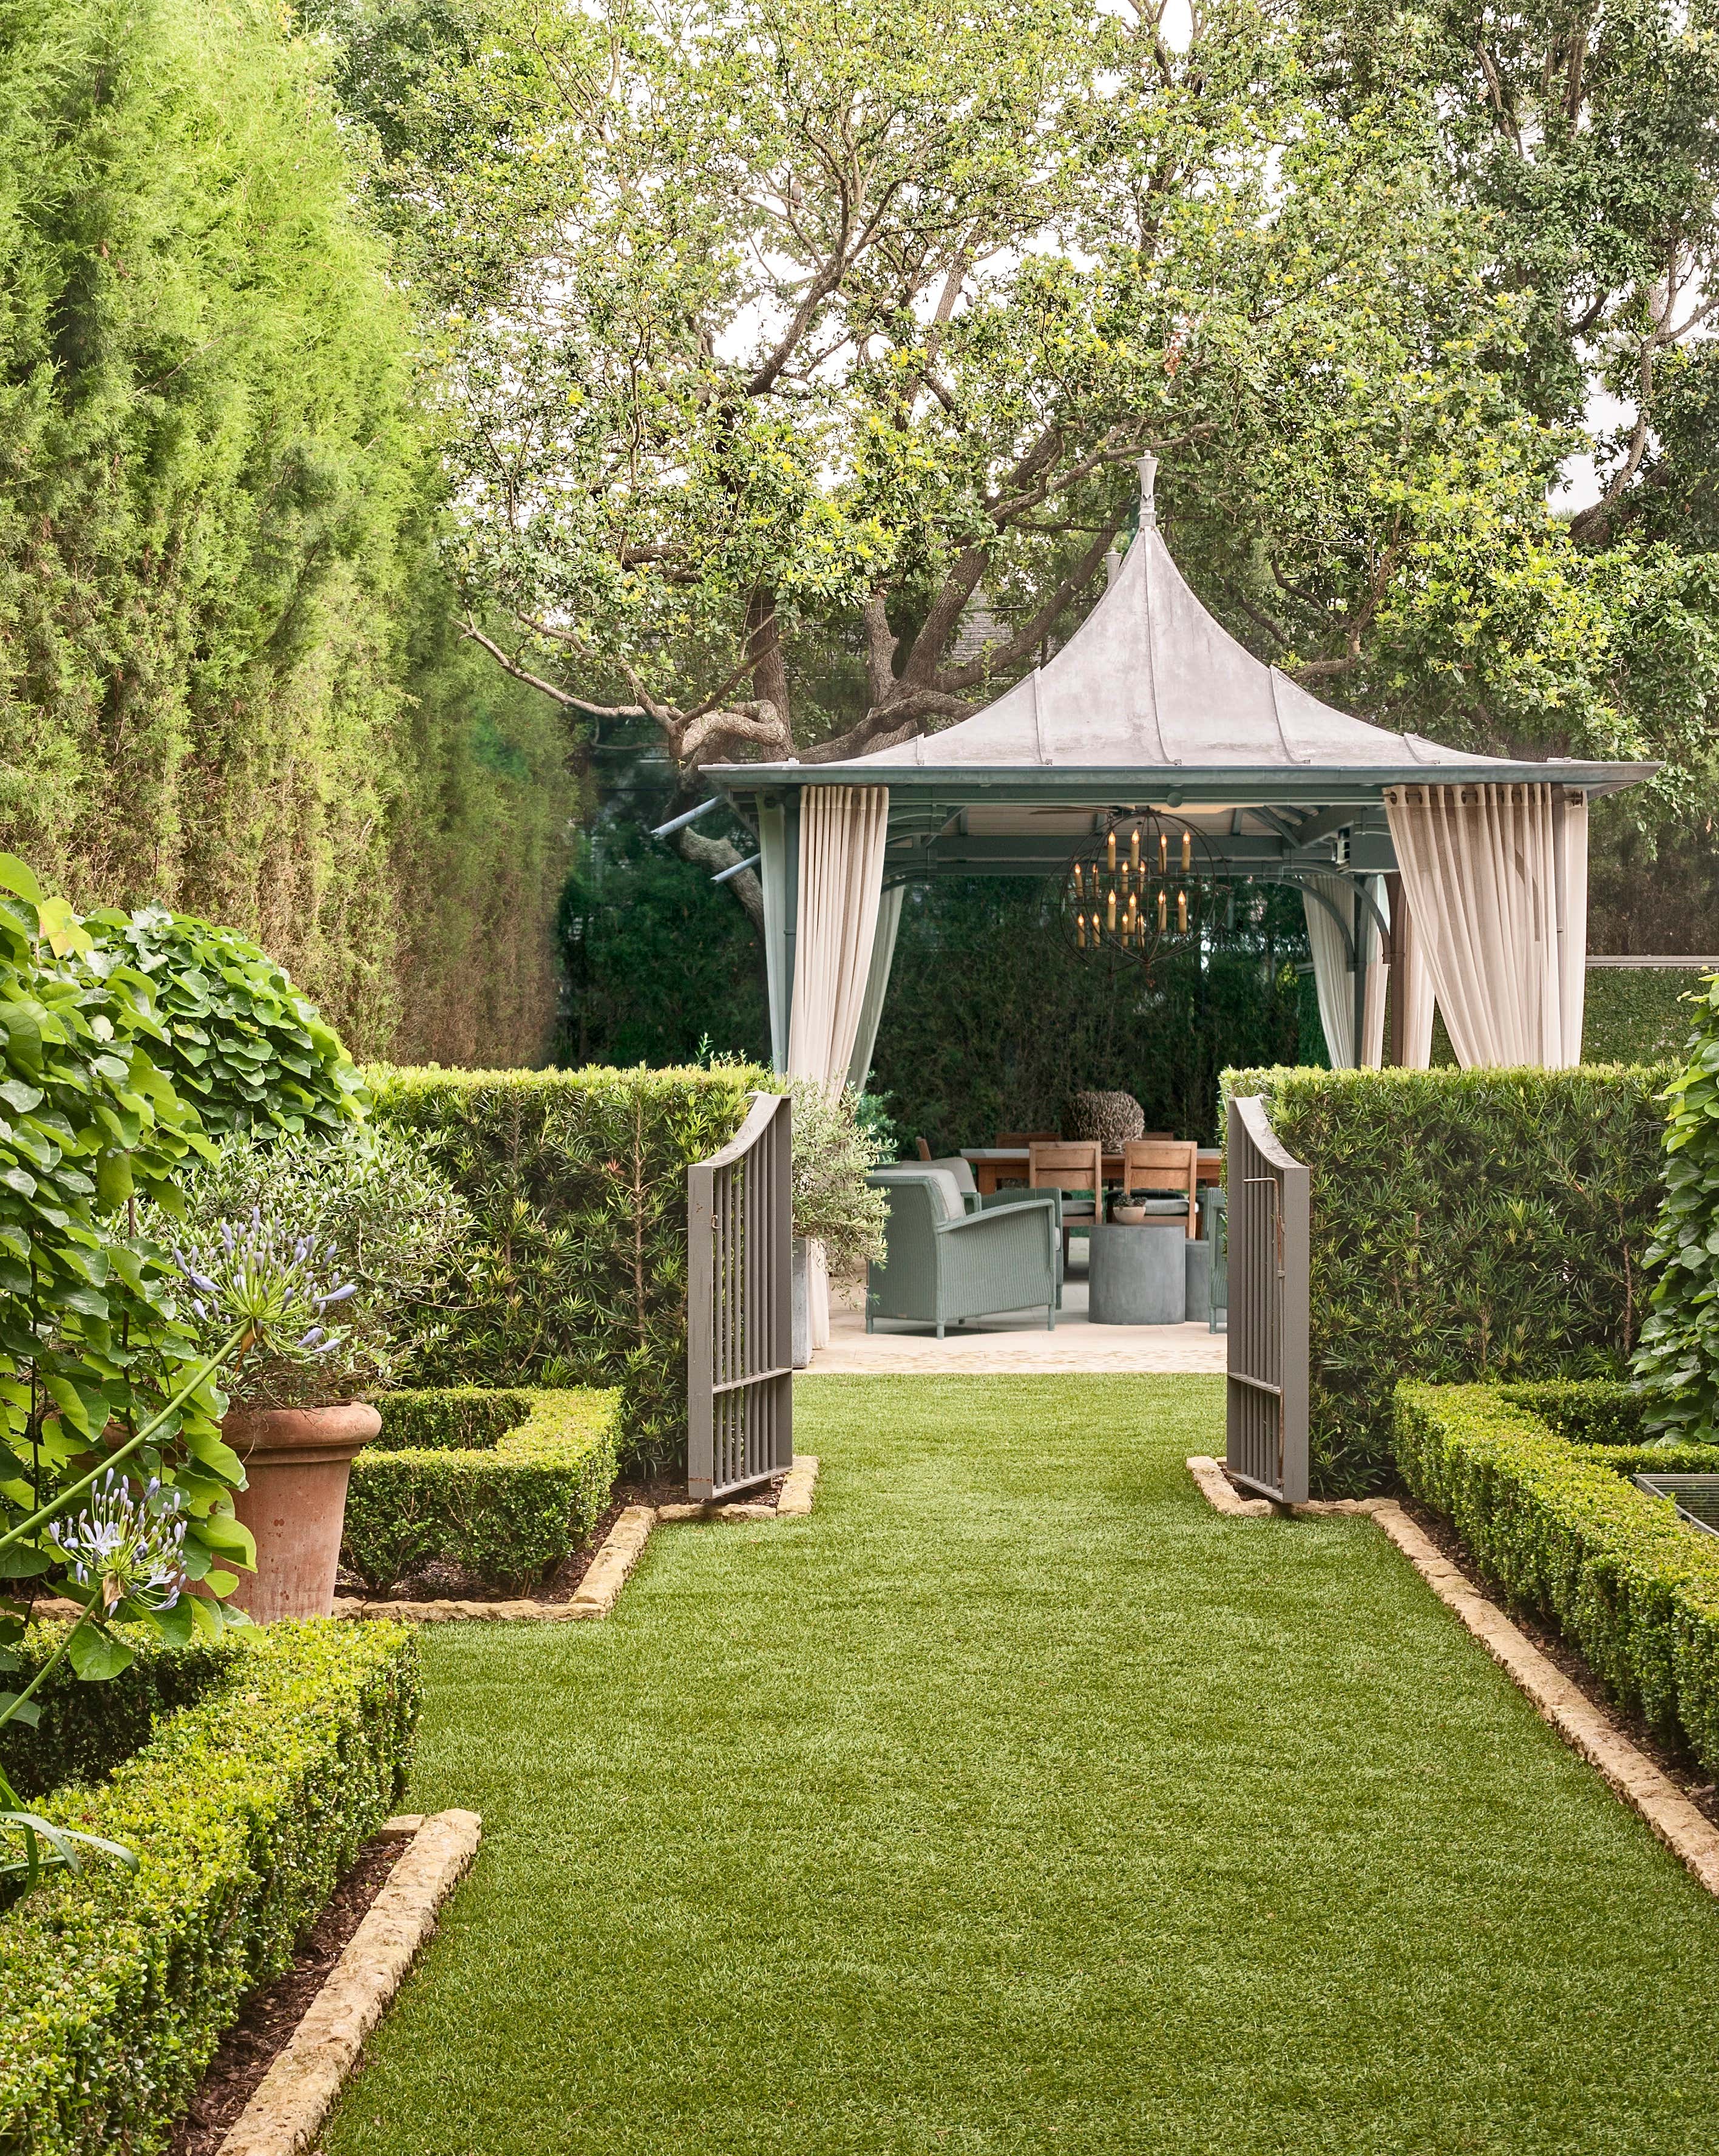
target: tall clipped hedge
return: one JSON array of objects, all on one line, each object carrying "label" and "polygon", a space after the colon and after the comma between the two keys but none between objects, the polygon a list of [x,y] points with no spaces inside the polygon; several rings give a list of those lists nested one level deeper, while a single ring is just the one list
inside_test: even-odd
[{"label": "tall clipped hedge", "polygon": [[1328,1495],[1376,1488],[1390,1471],[1391,1389],[1400,1377],[1439,1383],[1617,1375],[1626,1367],[1646,1310],[1643,1265],[1658,1198],[1666,1070],[1604,1065],[1568,1070],[1252,1070],[1226,1073],[1226,1093],[1264,1095],[1278,1137],[1311,1171],[1311,1431],[1315,1488]]},{"label": "tall clipped hedge", "polygon": [[1665,1133],[1665,1194],[1646,1260],[1657,1274],[1635,1361],[1635,1372],[1647,1399],[1647,1426],[1699,1442],[1719,1441],[1719,974],[1705,977],[1691,1009],[1697,1022],[1688,1045],[1690,1060],[1668,1087],[1670,1113]]},{"label": "tall clipped hedge", "polygon": [[459,638],[439,542],[447,484],[415,371],[415,335],[398,280],[356,205],[363,151],[335,109],[328,41],[280,0],[7,0],[0,27],[0,846],[26,856],[80,909],[154,899],[254,934],[362,1052],[525,1061],[546,1051],[554,1019],[552,919],[573,788],[561,715]]},{"label": "tall clipped hedge", "polygon": [[740,1067],[485,1072],[375,1068],[367,1072],[377,1119],[417,1132],[473,1214],[474,1234],[434,1314],[445,1331],[414,1368],[421,1384],[619,1388],[623,1458],[654,1471],[683,1462],[685,1444],[686,1168],[726,1142],[744,1117],[752,1090],[772,1084],[768,1073]]}]

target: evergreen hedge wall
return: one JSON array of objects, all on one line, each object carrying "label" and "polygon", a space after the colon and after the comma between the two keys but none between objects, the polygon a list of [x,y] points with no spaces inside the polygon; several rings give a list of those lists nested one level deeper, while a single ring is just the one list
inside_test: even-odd
[{"label": "evergreen hedge wall", "polygon": [[474,1234],[434,1306],[425,1308],[423,1351],[413,1370],[419,1385],[620,1389],[623,1460],[654,1472],[684,1465],[687,1166],[725,1144],[744,1118],[752,1090],[772,1085],[768,1072],[740,1067],[485,1072],[377,1068],[367,1071],[378,1118],[418,1132],[474,1216]]},{"label": "evergreen hedge wall", "polygon": [[563,724],[546,699],[508,681],[452,628],[453,598],[438,559],[445,485],[414,379],[414,334],[382,246],[354,211],[356,174],[324,80],[329,49],[269,0],[20,0],[0,10],[0,840],[81,909],[157,900],[254,935],[360,1053],[533,1061],[546,1051],[554,1021],[553,912],[572,795]]},{"label": "evergreen hedge wall", "polygon": [[1441,1383],[1622,1374],[1640,1327],[1647,1287],[1640,1269],[1659,1200],[1667,1069],[1608,1066],[1564,1071],[1337,1071],[1284,1069],[1226,1072],[1225,1094],[1263,1094],[1279,1138],[1311,1172],[1311,1378],[1314,1486],[1322,1494],[1353,1494],[1378,1486],[1389,1473],[1393,1386],[1403,1377]]}]

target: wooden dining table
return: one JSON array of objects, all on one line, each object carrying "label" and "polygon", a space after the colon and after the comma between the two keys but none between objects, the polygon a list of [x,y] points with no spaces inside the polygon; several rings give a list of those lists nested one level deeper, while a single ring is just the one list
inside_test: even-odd
[{"label": "wooden dining table", "polygon": [[[961,1149],[961,1157],[971,1165],[980,1195],[993,1194],[1004,1183],[1026,1182],[1030,1159],[1029,1148],[975,1147]],[[1197,1161],[1197,1178],[1198,1184],[1214,1184],[1221,1181],[1223,1157],[1222,1148],[1199,1148]],[[1106,1181],[1120,1182],[1122,1173],[1122,1155],[1120,1151],[1104,1154],[1103,1172]]]}]

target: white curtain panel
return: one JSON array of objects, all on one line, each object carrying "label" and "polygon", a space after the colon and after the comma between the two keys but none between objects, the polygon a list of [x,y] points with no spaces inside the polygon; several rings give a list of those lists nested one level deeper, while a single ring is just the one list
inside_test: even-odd
[{"label": "white curtain panel", "polygon": [[1417,785],[1386,789],[1387,814],[1412,920],[1455,1054],[1462,1067],[1567,1066],[1579,1060],[1582,988],[1585,975],[1586,804],[1573,816],[1568,791],[1547,783],[1480,786]]},{"label": "white curtain panel", "polygon": [[848,1068],[849,1082],[857,1090],[864,1091],[870,1075],[889,983],[904,899],[904,887],[899,885],[881,896],[871,957],[854,1050]]},{"label": "white curtain panel", "polygon": [[887,788],[809,786],[803,789],[799,833],[798,905],[795,935],[794,978],[788,1059],[788,1074],[829,1084],[845,1080],[856,1043],[872,962],[880,901],[889,798]]},{"label": "white curtain panel", "polygon": [[[854,1055],[876,945],[889,800],[887,788],[808,786],[801,792],[798,896],[787,1075],[830,1086],[844,1081]],[[829,1276],[823,1246],[814,1241],[808,1248],[809,1343],[813,1351],[829,1343]]]},{"label": "white curtain panel", "polygon": [[1405,884],[1393,929],[1400,975],[1397,992],[1403,998],[1403,1067],[1426,1070],[1429,1066],[1435,1002],[1431,973],[1428,964],[1424,939],[1419,934],[1413,908],[1408,901]]},{"label": "white curtain panel", "polygon": [[[1330,1063],[1334,1069],[1355,1067],[1353,976],[1350,968],[1349,943],[1343,925],[1353,920],[1353,892],[1348,878],[1321,875],[1308,879],[1312,889],[1303,890],[1304,906],[1321,1021]],[[1335,906],[1341,920],[1333,916],[1332,907]]]}]

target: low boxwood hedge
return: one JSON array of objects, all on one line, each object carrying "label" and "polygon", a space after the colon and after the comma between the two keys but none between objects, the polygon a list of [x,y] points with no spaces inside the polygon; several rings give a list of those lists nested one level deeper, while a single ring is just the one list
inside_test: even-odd
[{"label": "low boxwood hedge", "polygon": [[[143,2156],[162,2148],[246,1993],[282,1971],[361,1845],[393,1808],[403,1784],[420,1697],[416,1635],[401,1626],[321,1624],[241,1630],[198,1657],[196,1702],[160,1714],[150,1740],[95,1784],[64,1784],[33,1800],[47,1817],[125,1843],[139,1858],[136,1873],[104,1859],[71,1876],[59,1872],[0,1912],[0,2150],[6,2156]],[[145,1699],[175,1681],[146,1648],[131,1692]],[[52,1643],[52,1629],[28,1636],[37,1652]],[[96,1695],[82,1686],[68,1712]]]},{"label": "low boxwood hedge", "polygon": [[377,1401],[383,1430],[355,1460],[346,1510],[341,1563],[374,1589],[385,1589],[439,1563],[507,1593],[519,1594],[541,1581],[588,1539],[608,1503],[616,1475],[620,1397],[617,1392],[450,1389],[393,1393]]},{"label": "low boxwood hedge", "polygon": [[[1709,1771],[1719,1771],[1719,1542],[1677,1520],[1669,1504],[1636,1488],[1621,1469],[1637,1447],[1573,1443],[1511,1393],[1529,1389],[1400,1384],[1395,1392],[1394,1426],[1398,1464],[1412,1493],[1451,1522],[1476,1562],[1512,1603],[1558,1628],[1618,1697],[1671,1739],[1681,1740]],[[1668,1447],[1649,1455],[1661,1471],[1675,1465]]]}]

